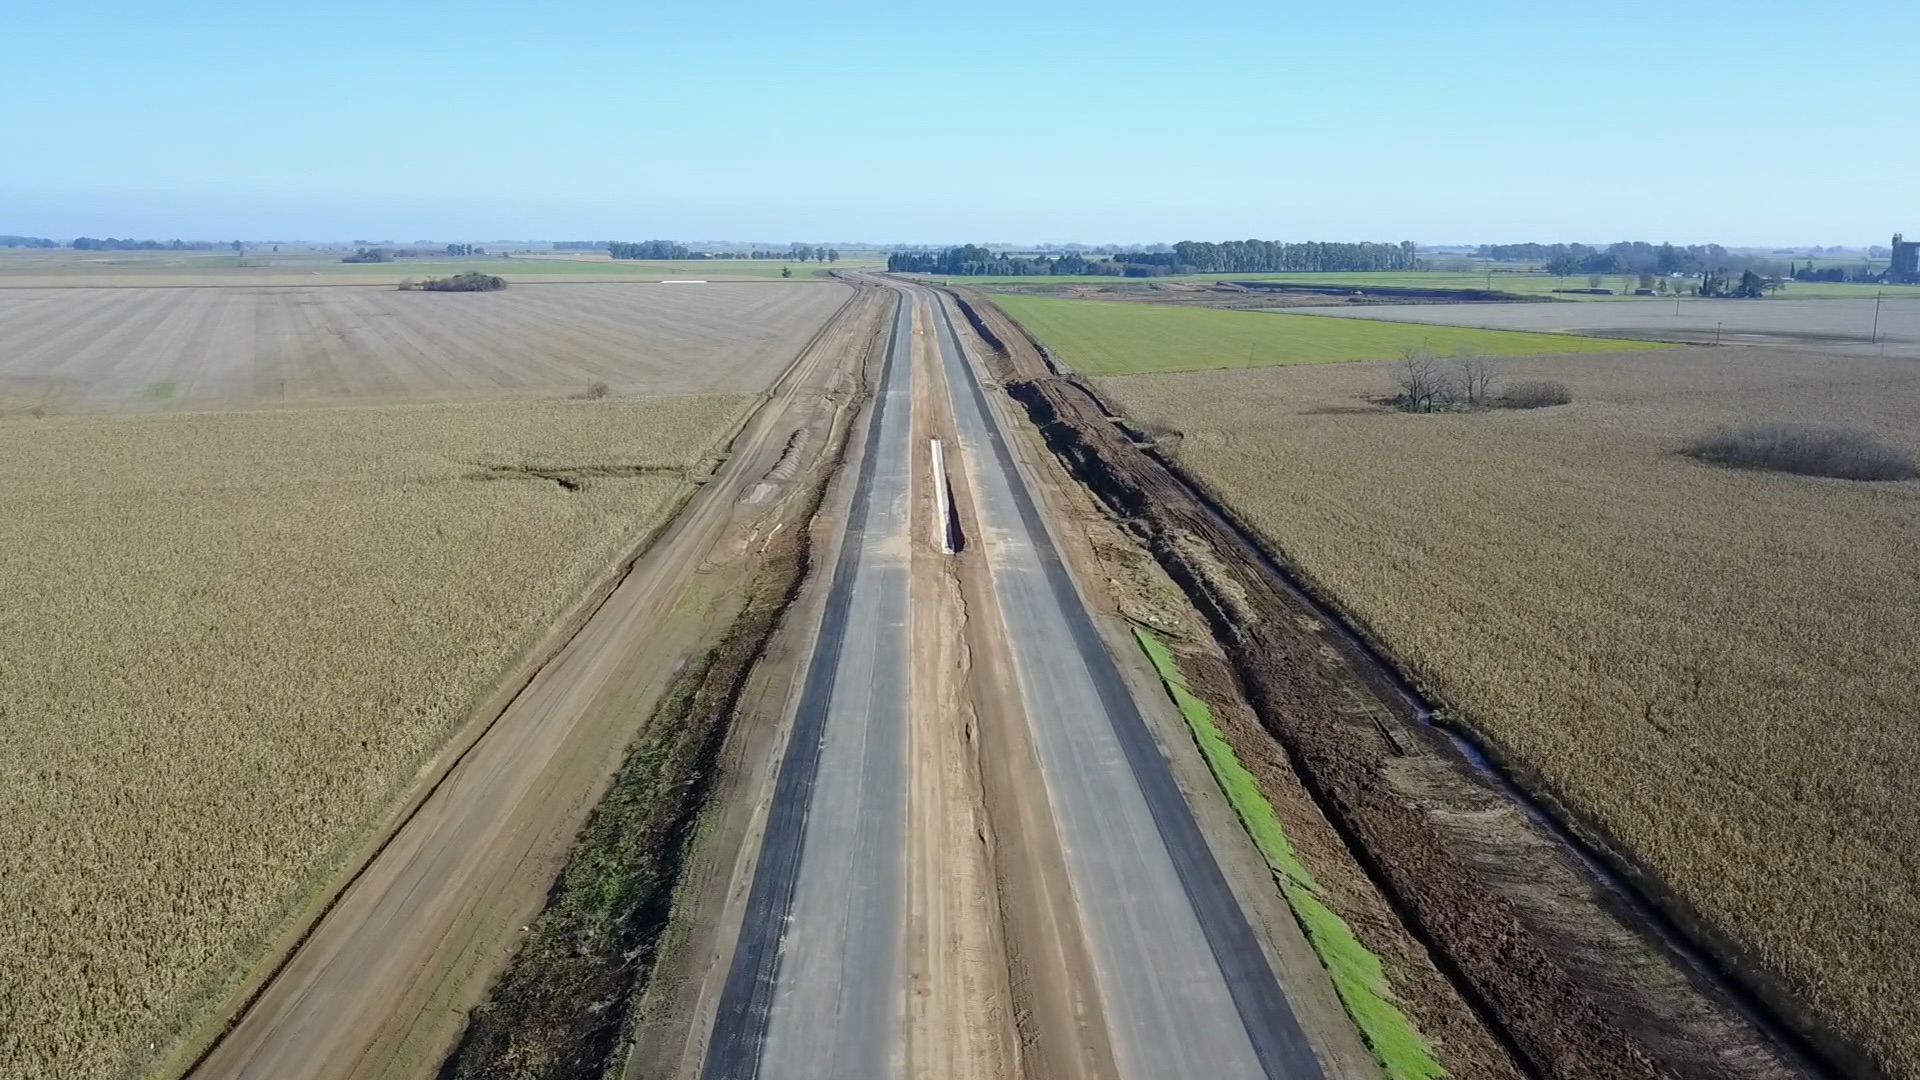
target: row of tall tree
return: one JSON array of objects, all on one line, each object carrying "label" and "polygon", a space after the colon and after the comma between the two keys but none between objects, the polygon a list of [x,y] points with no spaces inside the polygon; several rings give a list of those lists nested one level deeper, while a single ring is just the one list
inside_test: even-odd
[{"label": "row of tall tree", "polygon": [[786,253],[772,252],[752,252],[752,258],[778,259],[783,258],[802,262],[815,261],[822,263],[838,262],[841,254],[835,249],[828,247],[794,243]]},{"label": "row of tall tree", "polygon": [[1816,268],[1810,260],[1804,267],[1790,261],[1788,274],[1795,281],[1841,282],[1860,282],[1867,283],[1884,281],[1888,275],[1885,268],[1863,260],[1858,263],[1847,265],[1822,267]]},{"label": "row of tall tree", "polygon": [[1753,270],[1760,273],[1779,272],[1778,263],[1764,256],[1736,254],[1717,244],[1679,246],[1669,243],[1654,245],[1644,241],[1624,241],[1601,247],[1577,243],[1548,245],[1536,243],[1479,245],[1477,256],[1499,262],[1521,262],[1539,264],[1548,272],[1562,277],[1580,274],[1703,274],[1708,272]]},{"label": "row of tall tree", "polygon": [[608,242],[608,250],[611,257],[618,260],[683,260],[689,258],[690,250],[683,245],[668,240],[651,240],[639,242]]},{"label": "row of tall tree", "polygon": [[616,259],[685,261],[719,259],[787,260],[805,262],[833,263],[839,260],[840,252],[835,248],[796,243],[785,250],[763,250],[720,252],[694,251],[679,243],[661,239],[641,242],[565,242],[554,245],[557,250],[587,250],[602,246]]},{"label": "row of tall tree", "polygon": [[1055,255],[998,252],[972,244],[935,251],[897,251],[889,256],[888,270],[963,276],[1044,276],[1085,275],[1141,277],[1199,273],[1244,273],[1302,271],[1393,271],[1419,268],[1413,242],[1383,243],[1244,241],[1211,242],[1182,241],[1168,250],[1123,252],[1093,257],[1074,251]]},{"label": "row of tall tree", "polygon": [[57,248],[61,246],[58,242],[51,239],[13,235],[0,235],[0,247],[17,248]]},{"label": "row of tall tree", "polygon": [[88,237],[78,237],[69,246],[76,250],[212,250],[221,245],[203,241],[191,242],[175,239],[167,242],[111,238],[99,239]]}]

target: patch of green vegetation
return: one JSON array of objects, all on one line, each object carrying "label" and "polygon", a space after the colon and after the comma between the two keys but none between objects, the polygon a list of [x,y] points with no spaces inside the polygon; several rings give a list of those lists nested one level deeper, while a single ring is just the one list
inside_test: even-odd
[{"label": "patch of green vegetation", "polygon": [[161,380],[149,384],[143,391],[143,396],[146,400],[158,402],[166,401],[172,398],[176,389],[176,383],[171,380]]},{"label": "patch of green vegetation", "polygon": [[1193,694],[1165,642],[1149,631],[1136,627],[1134,633],[1184,718],[1216,781],[1260,850],[1295,917],[1331,977],[1341,1001],[1390,1080],[1428,1080],[1447,1075],[1412,1022],[1397,1008],[1379,959],[1362,945],[1342,918],[1323,903],[1320,886],[1296,856],[1273,809],[1220,730],[1207,703]]},{"label": "patch of green vegetation", "polygon": [[1662,343],[1550,333],[1537,333],[1124,302],[1053,299],[1001,294],[993,300],[1075,369],[1090,376],[1391,359],[1408,349],[1426,349],[1440,355],[1519,356],[1598,350],[1610,352],[1672,347]]},{"label": "patch of green vegetation", "polygon": [[645,730],[631,746],[610,787],[583,828],[545,910],[537,918],[485,1001],[471,1012],[462,1040],[439,1074],[452,1080],[504,1076],[604,1075],[625,1025],[639,984],[647,977],[666,922],[691,826],[702,805],[714,754],[725,731],[724,713],[705,706],[716,655],[711,652],[679,675]]}]

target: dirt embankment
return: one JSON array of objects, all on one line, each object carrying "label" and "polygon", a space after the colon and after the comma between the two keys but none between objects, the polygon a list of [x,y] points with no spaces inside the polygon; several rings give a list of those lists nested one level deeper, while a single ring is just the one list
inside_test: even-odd
[{"label": "dirt embankment", "polygon": [[[460,1044],[442,1071],[442,1078],[511,1076],[601,1076],[611,1064],[668,919],[683,856],[714,776],[715,759],[753,665],[805,577],[810,552],[805,529],[786,529],[769,545],[745,607],[724,639],[683,671],[641,738],[631,747],[611,788],[591,817],[542,915],[483,1005],[475,1010]],[[810,518],[820,496],[817,490],[800,521]]]},{"label": "dirt embankment", "polygon": [[[611,1075],[627,1051],[631,1025],[666,942],[676,894],[702,815],[721,778],[721,756],[754,670],[806,579],[812,556],[810,522],[816,515],[845,451],[846,419],[863,395],[831,388],[787,440],[782,455],[741,505],[768,505],[766,515],[735,533],[735,557],[754,560],[737,616],[713,645],[684,665],[584,827],[542,911],[483,1003],[471,1012],[462,1039],[438,1071],[442,1080],[507,1076],[561,1078]],[[784,497],[772,491],[795,480]]]},{"label": "dirt embankment", "polygon": [[1367,726],[1353,724],[1356,678],[1341,668],[1312,617],[1196,494],[1110,423],[1103,405],[1083,385],[1055,374],[1031,342],[996,311],[962,296],[962,309],[980,335],[1003,354],[1010,393],[1021,402],[1052,448],[1110,507],[1133,522],[1164,567],[1208,617],[1262,721],[1289,752],[1310,792],[1445,971],[1531,1073],[1553,1078],[1650,1078],[1673,1074],[1653,1061],[1639,1039],[1620,1028],[1527,927],[1512,901],[1455,851],[1426,812],[1397,791],[1390,775],[1394,744]]}]

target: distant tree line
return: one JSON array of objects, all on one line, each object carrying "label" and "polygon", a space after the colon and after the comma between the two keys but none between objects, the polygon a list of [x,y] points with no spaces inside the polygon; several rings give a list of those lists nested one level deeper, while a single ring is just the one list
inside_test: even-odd
[{"label": "distant tree line", "polygon": [[795,243],[784,253],[770,251],[753,253],[755,258],[763,257],[770,259],[788,259],[802,262],[815,261],[822,263],[837,262],[841,254],[834,248]]},{"label": "distant tree line", "polygon": [[80,237],[72,241],[70,246],[76,250],[193,250],[198,251],[215,249],[219,245],[209,242],[188,242],[177,239],[165,242],[156,241],[109,238],[103,239]]},{"label": "distant tree line", "polygon": [[50,239],[11,235],[0,235],[0,247],[15,248],[57,248],[61,246],[58,242]]},{"label": "distant tree line", "polygon": [[465,256],[486,255],[487,253],[484,247],[477,247],[472,244],[457,244],[451,243],[446,245],[443,254],[450,256]]},{"label": "distant tree line", "polygon": [[393,261],[394,257],[392,253],[383,248],[371,247],[360,247],[354,252],[342,258],[341,262],[354,264],[369,263],[385,263]]},{"label": "distant tree line", "polygon": [[1385,271],[1418,269],[1413,242],[1390,243],[1288,242],[1247,240],[1215,243],[1183,241],[1166,250],[1124,252],[1092,257],[1072,251],[1053,256],[997,252],[971,244],[937,251],[896,251],[888,257],[890,271],[944,274],[954,276],[1039,276],[1088,275],[1143,277],[1198,273],[1244,273],[1301,271]]},{"label": "distant tree line", "polygon": [[1583,274],[1615,274],[1698,275],[1713,271],[1752,271],[1778,274],[1780,266],[1766,257],[1731,253],[1719,244],[1677,246],[1670,243],[1654,245],[1644,241],[1614,243],[1603,248],[1579,243],[1546,245],[1536,243],[1479,245],[1477,256],[1499,262],[1521,262],[1537,264],[1556,277]]},{"label": "distant tree line", "polygon": [[664,240],[651,240],[640,242],[608,242],[608,250],[611,258],[621,260],[683,260],[689,258],[690,252],[684,245]]},{"label": "distant tree line", "polygon": [[835,248],[795,243],[784,249],[762,249],[713,252],[694,250],[673,241],[654,240],[642,242],[590,241],[562,241],[551,244],[554,251],[579,251],[606,250],[615,259],[690,261],[711,260],[780,260],[838,262],[841,253]]},{"label": "distant tree line", "polygon": [[1816,268],[1810,260],[1804,267],[1790,262],[1788,274],[1794,281],[1813,282],[1880,282],[1886,280],[1887,272],[1884,267],[1877,267],[1864,260],[1859,264]]}]

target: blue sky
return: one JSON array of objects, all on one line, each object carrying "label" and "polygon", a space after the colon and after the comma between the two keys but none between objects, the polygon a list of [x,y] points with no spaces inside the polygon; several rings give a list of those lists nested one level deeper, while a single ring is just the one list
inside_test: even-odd
[{"label": "blue sky", "polygon": [[0,3],[0,232],[208,238],[420,239],[585,238],[1081,242],[1238,238],[1475,241],[1644,239],[1738,244],[1883,243],[1894,229],[1920,234],[1920,3],[1661,2],[1084,3],[574,2],[564,3]]}]

